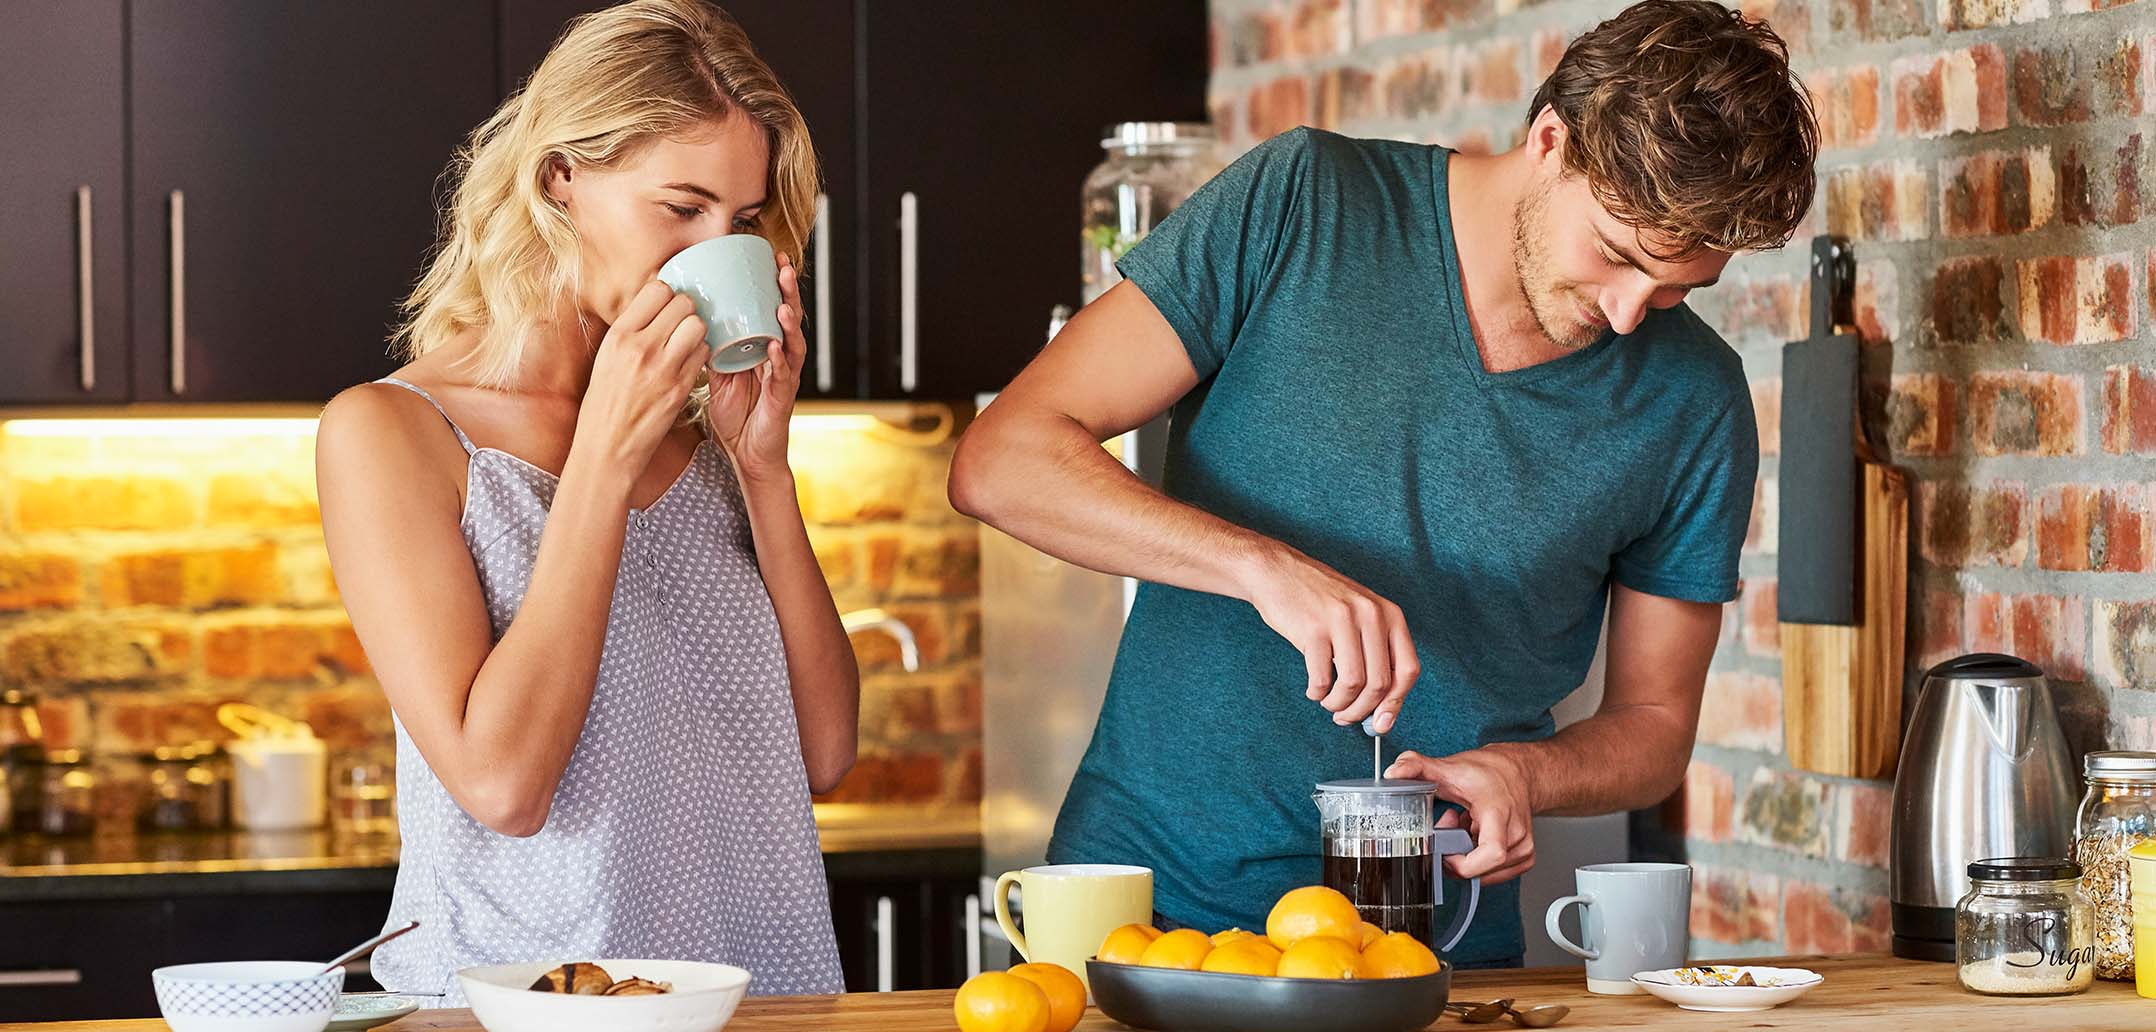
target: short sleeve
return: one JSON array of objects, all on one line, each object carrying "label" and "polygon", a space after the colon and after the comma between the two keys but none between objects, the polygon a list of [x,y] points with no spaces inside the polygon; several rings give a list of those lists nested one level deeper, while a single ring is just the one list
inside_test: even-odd
[{"label": "short sleeve", "polygon": [[1297,129],[1278,135],[1251,150],[1197,190],[1116,263],[1120,273],[1139,288],[1175,329],[1201,381],[1210,379],[1224,363],[1248,314],[1278,267],[1285,245],[1299,228],[1301,206],[1313,145],[1309,129]]},{"label": "short sleeve", "polygon": [[1724,603],[1737,598],[1738,558],[1747,531],[1758,463],[1758,438],[1750,399],[1740,393],[1705,429],[1688,461],[1678,469],[1661,514],[1649,532],[1627,545],[1615,558],[1612,571],[1616,581],[1643,593],[1695,602]]}]

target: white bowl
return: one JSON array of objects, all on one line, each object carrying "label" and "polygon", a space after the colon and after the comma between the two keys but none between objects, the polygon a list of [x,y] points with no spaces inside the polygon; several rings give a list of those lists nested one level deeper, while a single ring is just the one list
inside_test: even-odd
[{"label": "white bowl", "polygon": [[1798,998],[1823,982],[1823,977],[1809,970],[1770,967],[1715,965],[1694,965],[1726,973],[1732,979],[1748,972],[1758,984],[1753,986],[1729,985],[1689,985],[1680,980],[1677,968],[1636,973],[1631,980],[1650,993],[1688,1010],[1729,1013],[1763,1011]]},{"label": "white bowl", "polygon": [[666,960],[602,959],[594,962],[617,980],[635,977],[672,984],[673,992],[655,995],[608,997],[541,992],[527,988],[544,973],[561,965],[558,961],[465,968],[456,974],[477,1020],[489,1032],[716,1032],[724,1027],[745,995],[751,975],[744,969],[724,964]]},{"label": "white bowl", "polygon": [[152,975],[161,1015],[174,1032],[323,1032],[334,1012],[343,983],[344,970],[341,966],[319,975],[320,962],[252,961],[189,964],[156,968]]}]

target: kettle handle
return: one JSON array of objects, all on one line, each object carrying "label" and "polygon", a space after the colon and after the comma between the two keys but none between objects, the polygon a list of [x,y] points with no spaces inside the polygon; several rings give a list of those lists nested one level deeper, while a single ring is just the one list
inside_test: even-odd
[{"label": "kettle handle", "polygon": [[[1439,937],[1439,953],[1450,953],[1464,937],[1478,907],[1481,887],[1481,877],[1468,878],[1468,894],[1465,906],[1457,911],[1451,924]],[[1475,847],[1473,839],[1464,828],[1433,828],[1432,847],[1432,862],[1435,869],[1434,876],[1442,877],[1442,856],[1470,853]]]}]

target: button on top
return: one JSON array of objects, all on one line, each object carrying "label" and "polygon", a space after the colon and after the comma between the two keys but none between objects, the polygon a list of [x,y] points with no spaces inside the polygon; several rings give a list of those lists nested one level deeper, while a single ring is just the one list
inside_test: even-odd
[{"label": "button on top", "polygon": [[655,569],[658,564],[655,556],[647,555],[645,558],[645,564],[648,568]]}]

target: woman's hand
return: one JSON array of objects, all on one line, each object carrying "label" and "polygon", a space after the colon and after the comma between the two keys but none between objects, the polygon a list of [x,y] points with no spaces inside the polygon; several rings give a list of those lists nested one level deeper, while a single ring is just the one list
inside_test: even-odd
[{"label": "woman's hand", "polygon": [[756,367],[735,374],[705,370],[711,392],[705,412],[710,435],[726,452],[741,477],[752,480],[786,473],[789,423],[799,387],[806,351],[796,270],[786,254],[778,254],[778,280],[783,300],[777,314],[783,331],[783,340],[769,343],[770,359]]},{"label": "woman's hand", "polygon": [[574,446],[593,447],[604,468],[626,469],[632,477],[645,468],[658,445],[679,418],[696,377],[708,358],[704,321],[696,316],[692,300],[655,280],[643,286],[608,329],[597,349],[590,383],[581,403]]}]

